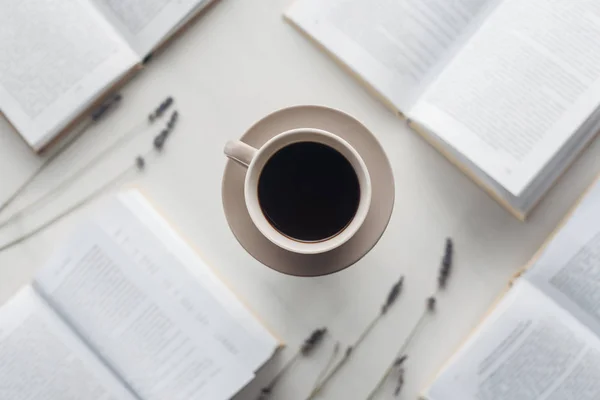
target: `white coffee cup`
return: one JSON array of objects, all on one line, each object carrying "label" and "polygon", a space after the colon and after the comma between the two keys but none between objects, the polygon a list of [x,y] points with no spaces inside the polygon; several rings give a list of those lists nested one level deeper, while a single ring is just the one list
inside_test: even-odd
[{"label": "white coffee cup", "polygon": [[[244,190],[245,201],[250,217],[257,228],[266,238],[279,247],[292,252],[303,254],[317,254],[327,252],[339,247],[351,239],[363,224],[370,208],[372,193],[370,176],[365,163],[356,150],[345,140],[334,134],[320,129],[301,128],[291,130],[278,134],[258,149],[250,146],[240,141],[231,141],[226,144],[224,152],[231,159],[247,167]],[[360,190],[359,202],[355,215],[345,228],[332,237],[318,241],[302,241],[287,236],[275,229],[264,215],[259,202],[258,189],[259,179],[263,169],[271,157],[286,146],[300,142],[315,142],[329,146],[344,156],[353,168],[358,179]]]}]

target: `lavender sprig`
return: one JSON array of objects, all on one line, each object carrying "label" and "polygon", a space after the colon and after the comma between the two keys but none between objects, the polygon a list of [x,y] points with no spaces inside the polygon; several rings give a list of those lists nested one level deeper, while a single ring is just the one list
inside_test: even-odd
[{"label": "lavender sprig", "polygon": [[[117,149],[122,147],[134,138],[147,129],[147,124],[145,121],[129,130],[106,148],[94,156],[83,165],[79,167],[73,174],[61,181],[44,194],[17,211],[7,218],[0,222],[0,229],[29,214],[37,209],[47,206],[49,199],[55,196],[70,187],[78,180],[83,177],[85,173],[102,162]],[[96,116],[91,119],[79,130],[75,133],[70,135],[65,144],[47,158],[7,200],[0,204],[0,213],[14,201],[18,198],[25,189],[36,180],[39,175],[50,166],[50,164],[67,152],[76,141],[77,137],[93,124],[97,123],[104,118],[109,110],[111,110],[121,102],[122,98],[120,94],[116,94],[102,107],[102,110],[98,110]]]},{"label": "lavender sprig", "polygon": [[404,276],[401,276],[394,284],[389,291],[385,301],[380,310],[373,320],[368,324],[353,345],[348,346],[343,356],[337,364],[333,368],[312,391],[307,399],[310,400],[316,397],[323,389],[326,385],[341,369],[350,359],[357,347],[360,346],[365,339],[380,320],[396,302],[402,291],[404,283]]},{"label": "lavender sprig", "polygon": [[394,303],[400,294],[403,287],[404,280],[404,276],[402,276],[392,287],[389,293],[388,294],[386,301],[382,307],[381,312],[383,314],[385,314]]},{"label": "lavender sprig", "polygon": [[445,289],[452,270],[453,259],[454,251],[454,247],[453,242],[451,238],[447,238],[446,241],[445,251],[444,255],[442,259],[441,265],[438,276],[438,287],[441,289]]},{"label": "lavender sprig", "polygon": [[383,385],[396,368],[402,375],[402,385],[397,385],[396,390],[399,393],[402,388],[405,370],[404,369],[404,365],[408,358],[406,351],[420,330],[426,320],[428,315],[431,313],[428,300],[434,297],[429,297],[427,302],[420,317],[411,330],[399,350],[397,356],[384,373],[370,393],[367,398],[367,400],[373,400]]},{"label": "lavender sprig", "polygon": [[397,381],[396,388],[393,395],[397,396],[399,395],[404,385],[404,378],[406,370],[402,367],[401,366],[398,370],[398,376]]},{"label": "lavender sprig", "polygon": [[[137,156],[133,164],[126,167],[119,173],[115,175],[102,185],[94,190],[86,196],[31,230],[5,243],[0,244],[0,253],[10,249],[28,240],[45,231],[53,225],[89,203],[109,188],[119,183],[134,172],[143,172],[147,167],[147,157],[152,156],[152,151]],[[106,156],[120,144],[122,144],[137,134],[137,129],[133,129],[110,146],[97,155],[75,173],[63,181],[39,198],[18,211],[6,220],[0,222],[0,229],[39,205],[43,207],[46,200],[63,190],[69,187],[78,179],[82,176],[85,171],[99,163]],[[164,145],[166,138],[163,139],[161,146]],[[155,141],[152,146],[156,148]],[[43,167],[48,164],[43,164],[42,169]],[[173,114],[177,115],[177,111]]]},{"label": "lavender sprig", "polygon": [[317,345],[321,343],[327,332],[327,328],[320,328],[313,331],[309,337],[305,340],[300,349],[301,354],[305,356],[310,354]]},{"label": "lavender sprig", "polygon": [[309,356],[323,340],[328,332],[326,327],[316,329],[307,337],[294,355],[284,366],[269,383],[268,385],[262,388],[258,400],[264,400],[268,399],[277,383],[291,368],[301,356]]},{"label": "lavender sprig", "polygon": [[432,312],[433,312],[436,310],[437,300],[435,296],[432,296],[427,299],[427,311]]},{"label": "lavender sprig", "polygon": [[428,316],[433,315],[437,308],[437,296],[438,292],[446,287],[450,276],[453,264],[454,245],[451,238],[446,238],[445,252],[438,273],[438,283],[436,291],[433,295],[427,298],[421,315],[404,341],[399,350],[395,359],[386,370],[378,382],[368,396],[366,400],[373,400],[375,396],[393,372],[397,371],[398,375],[394,394],[398,397],[404,385],[406,370],[404,365],[408,358],[406,351],[422,327]]}]

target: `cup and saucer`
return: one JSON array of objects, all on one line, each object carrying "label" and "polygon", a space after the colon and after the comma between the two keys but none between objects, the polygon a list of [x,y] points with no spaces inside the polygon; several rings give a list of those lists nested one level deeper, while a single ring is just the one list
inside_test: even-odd
[{"label": "cup and saucer", "polygon": [[356,119],[338,110],[320,106],[295,106],[277,111],[258,121],[237,141],[228,142],[224,153],[229,157],[223,177],[222,196],[225,214],[230,228],[243,248],[261,263],[284,274],[308,277],[326,275],[340,271],[354,264],[373,248],[385,231],[393,209],[395,192],[392,170],[384,150],[371,132]]}]

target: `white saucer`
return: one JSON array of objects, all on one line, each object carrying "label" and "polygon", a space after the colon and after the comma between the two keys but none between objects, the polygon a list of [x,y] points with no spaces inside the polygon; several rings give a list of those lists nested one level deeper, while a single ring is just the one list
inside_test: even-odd
[{"label": "white saucer", "polygon": [[395,192],[392,170],[386,155],[378,141],[368,129],[354,118],[338,110],[319,106],[297,106],[276,111],[256,123],[239,140],[258,148],[275,135],[285,131],[297,128],[314,128],[326,130],[340,136],[348,142],[360,153],[370,173],[372,184],[372,200],[370,210],[362,227],[347,243],[330,252],[314,255],[302,255],[286,251],[273,244],[260,233],[250,218],[245,203],[243,189],[246,169],[237,163],[228,160],[224,174],[222,188],[223,206],[228,223],[237,240],[252,256],[265,265],[282,273],[299,276],[318,276],[334,273],[353,265],[372,249],[385,231],[393,209]]}]

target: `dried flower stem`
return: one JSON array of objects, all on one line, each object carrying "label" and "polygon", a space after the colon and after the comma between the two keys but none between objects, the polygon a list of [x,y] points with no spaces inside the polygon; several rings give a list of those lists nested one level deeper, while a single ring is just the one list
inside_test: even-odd
[{"label": "dried flower stem", "polygon": [[407,337],[397,353],[397,355],[394,360],[386,370],[376,385],[373,389],[368,395],[367,400],[373,400],[378,392],[389,377],[393,371],[396,365],[396,361],[399,357],[403,357],[407,349],[420,330],[430,313],[427,308],[425,308],[417,322],[415,324]]},{"label": "dried flower stem", "polygon": [[[76,171],[54,186],[41,196],[18,210],[13,214],[0,222],[0,229],[15,222],[19,218],[33,212],[37,209],[46,206],[51,199],[63,191],[69,188],[89,171],[97,166],[116,150],[132,140],[140,134],[147,130],[147,123],[144,121],[129,130],[111,144],[90,159]],[[23,184],[11,197],[0,206],[0,213],[13,201],[58,157],[74,142],[78,135],[73,135],[73,140],[67,143],[52,156],[49,157]]]},{"label": "dried flower stem", "polygon": [[109,188],[120,182],[133,173],[137,168],[135,165],[127,168],[112,178],[107,182],[84,197],[77,202],[69,206],[58,214],[43,223],[32,230],[25,233],[17,237],[6,243],[0,244],[0,253],[8,250],[32,238],[42,232],[46,230],[53,225],[89,203]]},{"label": "dried flower stem", "polygon": [[324,377],[329,371],[333,364],[339,353],[340,347],[340,342],[336,342],[332,352],[328,360],[323,368],[320,372],[316,379],[312,390],[314,391],[316,388],[321,382]]},{"label": "dried flower stem", "polygon": [[333,368],[322,380],[312,391],[307,398],[307,400],[311,400],[315,398],[323,389],[326,385],[332,378],[332,377],[336,375],[340,369],[344,366],[351,356],[352,352],[352,346],[349,346],[343,356],[340,360]]},{"label": "dried flower stem", "polygon": [[305,340],[293,356],[276,375],[269,383],[269,384],[262,389],[260,394],[257,400],[267,400],[271,394],[273,389],[278,382],[296,362],[300,357],[309,355],[323,340],[327,334],[327,328],[320,328],[314,330]]},{"label": "dried flower stem", "polygon": [[409,347],[416,336],[420,331],[428,316],[430,316],[436,311],[437,305],[437,296],[439,292],[445,289],[452,271],[454,252],[454,244],[452,238],[447,238],[445,243],[444,254],[438,272],[437,288],[434,294],[426,299],[425,306],[421,315],[406,338],[399,350],[395,359],[387,369],[368,396],[366,400],[373,400],[377,394],[394,370],[398,370],[399,374],[395,394],[397,397],[400,392],[404,384],[406,370],[404,366],[405,362],[408,357],[406,351]]},{"label": "dried flower stem", "polygon": [[402,275],[399,280],[393,285],[389,292],[383,305],[377,315],[373,319],[365,328],[354,343],[346,349],[346,351],[343,356],[328,374],[323,378],[321,382],[316,385],[308,396],[307,400],[312,400],[320,393],[327,384],[341,369],[349,361],[353,354],[354,350],[358,348],[389,309],[395,303],[402,291],[404,282],[404,278]]},{"label": "dried flower stem", "polygon": [[59,144],[60,147],[44,161],[39,166],[4,202],[0,203],[0,214],[23,193],[38,176],[43,172],[72,145],[77,141],[75,140],[90,127],[101,120],[107,113],[109,111],[113,109],[121,102],[122,98],[121,94],[118,93],[113,95],[97,109],[93,111],[91,118],[87,120],[74,132],[69,134],[62,145]]},{"label": "dried flower stem", "polygon": [[299,358],[302,352],[297,351],[294,355],[275,376],[269,383],[269,384],[262,389],[258,399],[259,400],[267,399],[270,395],[273,389],[278,382],[287,372],[295,363]]},{"label": "dried flower stem", "polygon": [[[118,174],[114,176],[105,183],[77,202],[71,205],[55,216],[33,229],[4,244],[0,244],[0,253],[10,249],[28,240],[46,230],[58,222],[89,203],[105,191],[123,180],[134,172],[140,172],[144,170],[146,165],[146,159],[154,154],[155,150],[151,150],[143,155],[137,156],[133,164],[127,167]],[[72,176],[58,186],[53,189],[44,196],[46,196],[59,188],[65,183],[70,184],[71,180],[83,170],[79,170],[76,174]],[[0,222],[1,229],[6,221]],[[15,214],[19,216],[23,209]],[[37,201],[26,207],[37,204]],[[7,221],[9,221],[16,216],[12,216]],[[91,162],[96,162],[97,157]],[[100,153],[101,156],[105,153]]]}]

